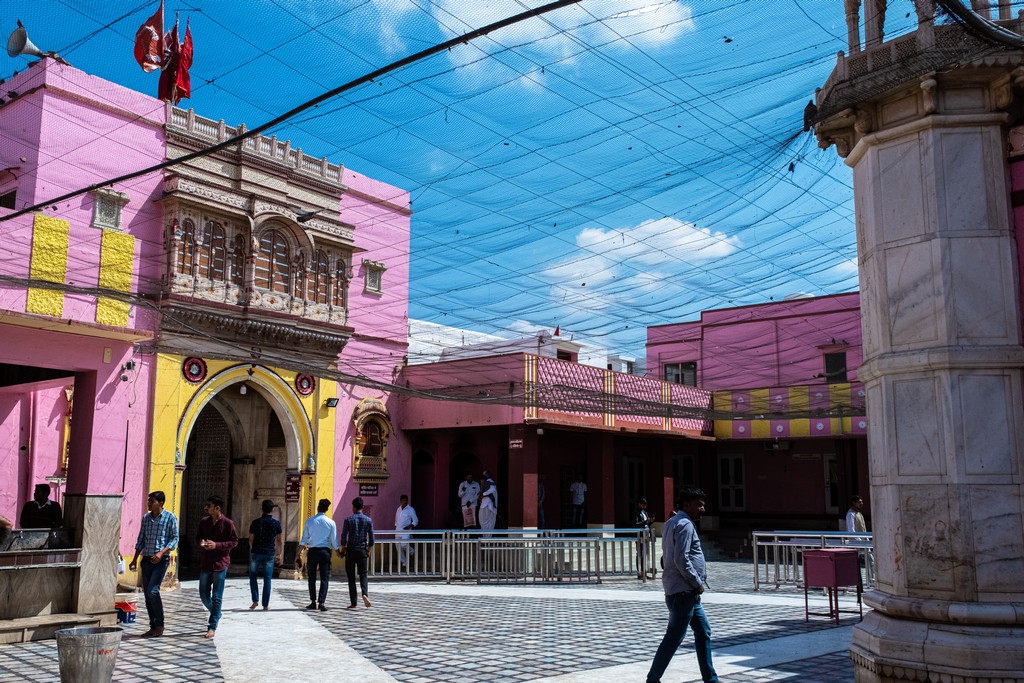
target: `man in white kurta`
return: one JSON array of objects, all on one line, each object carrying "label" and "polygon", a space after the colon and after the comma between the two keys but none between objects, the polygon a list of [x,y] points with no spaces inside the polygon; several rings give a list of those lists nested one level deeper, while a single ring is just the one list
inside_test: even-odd
[{"label": "man in white kurta", "polygon": [[[458,490],[461,508],[460,512],[463,516],[464,524],[464,528],[468,528],[476,525],[476,508],[480,494],[480,484],[475,481],[472,473],[467,473],[464,481],[460,483]],[[472,509],[472,524],[467,523],[467,508]]]},{"label": "man in white kurta", "polygon": [[395,520],[396,537],[399,542],[399,551],[400,567],[401,571],[406,571],[409,559],[409,556],[415,551],[411,551],[409,541],[410,537],[410,533],[402,533],[418,526],[419,522],[418,518],[414,510],[409,504],[409,500],[407,495],[400,496],[400,506],[396,509]]},{"label": "man in white kurta", "polygon": [[487,530],[493,530],[495,526],[497,514],[497,491],[495,482],[490,477],[488,473],[484,471],[484,490],[481,495],[481,501],[479,510],[480,524],[481,528]]}]

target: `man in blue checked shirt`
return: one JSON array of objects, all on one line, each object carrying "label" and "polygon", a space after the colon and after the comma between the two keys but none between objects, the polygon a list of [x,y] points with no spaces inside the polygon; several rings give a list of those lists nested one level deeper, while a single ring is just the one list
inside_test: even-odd
[{"label": "man in blue checked shirt", "polygon": [[177,547],[179,538],[178,522],[171,512],[164,510],[165,496],[164,491],[153,491],[148,495],[147,504],[149,512],[143,518],[136,545],[136,552],[129,566],[130,571],[136,571],[140,554],[143,560],[141,571],[145,602],[150,621],[150,629],[141,637],[158,637],[164,634],[164,615],[162,601],[160,595],[160,587],[170,562],[169,552]]},{"label": "man in blue checked shirt", "polygon": [[[308,586],[311,601],[306,609],[328,611],[325,604],[330,580],[331,551],[338,549],[337,530],[335,522],[326,514],[331,504],[330,499],[321,499],[318,504],[318,514],[306,521],[300,543],[303,548],[307,550],[306,563]],[[320,577],[319,596],[316,590],[316,579],[318,572]]]},{"label": "man in blue checked shirt", "polygon": [[350,605],[347,609],[353,609],[357,608],[355,577],[358,571],[363,603],[368,608],[372,606],[368,595],[367,562],[369,549],[373,547],[374,541],[372,520],[362,512],[364,504],[362,497],[357,497],[352,502],[353,514],[344,520],[341,538],[342,551],[345,555],[350,597]]}]

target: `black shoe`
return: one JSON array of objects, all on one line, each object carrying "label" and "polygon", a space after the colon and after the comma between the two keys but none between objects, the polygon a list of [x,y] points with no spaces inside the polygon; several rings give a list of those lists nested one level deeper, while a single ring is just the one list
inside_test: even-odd
[{"label": "black shoe", "polygon": [[307,605],[306,609],[313,610],[317,609],[317,603],[314,601]]},{"label": "black shoe", "polygon": [[320,604],[319,607],[319,611],[324,612],[328,610],[328,609],[325,604]]}]

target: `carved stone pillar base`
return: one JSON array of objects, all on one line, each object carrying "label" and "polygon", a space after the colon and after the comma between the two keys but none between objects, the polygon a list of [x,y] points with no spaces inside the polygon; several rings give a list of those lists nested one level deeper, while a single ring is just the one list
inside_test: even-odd
[{"label": "carved stone pillar base", "polygon": [[[863,622],[853,628],[853,641],[850,651],[855,667],[856,683],[902,683],[908,681],[925,681],[967,683],[1024,683],[1024,624],[1013,627],[928,622],[893,617],[874,611],[865,615]],[[991,605],[995,609],[1013,611],[1013,605]]]}]

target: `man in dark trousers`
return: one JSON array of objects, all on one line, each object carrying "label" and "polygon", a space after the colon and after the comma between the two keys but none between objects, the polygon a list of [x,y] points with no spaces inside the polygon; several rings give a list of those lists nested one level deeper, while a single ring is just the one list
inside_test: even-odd
[{"label": "man in dark trousers", "polygon": [[[327,498],[318,501],[318,513],[306,521],[300,543],[301,547],[307,550],[306,567],[310,602],[306,609],[327,611],[326,601],[330,580],[331,552],[338,549],[338,537],[335,521],[326,515],[332,502]],[[316,580],[318,572],[320,579],[319,595],[317,592]]]},{"label": "man in dark trousers", "polygon": [[49,529],[61,527],[63,522],[62,511],[60,505],[54,501],[49,500],[51,489],[50,484],[42,483],[36,485],[34,491],[34,500],[26,503],[21,512],[20,519],[21,529]]},{"label": "man in dark trousers", "polygon": [[164,613],[160,592],[161,584],[169,565],[171,551],[177,548],[179,541],[179,530],[176,517],[170,512],[163,508],[166,499],[164,492],[159,490],[149,493],[147,501],[147,507],[149,511],[143,518],[137,540],[135,554],[128,568],[133,572],[137,569],[140,556],[142,557],[141,578],[146,607],[150,622],[150,629],[141,635],[145,638],[162,636],[164,632]]},{"label": "man in dark trousers", "polygon": [[258,576],[259,568],[263,568],[264,580],[262,598],[263,609],[268,611],[275,560],[279,565],[283,558],[282,529],[281,524],[272,514],[274,506],[272,500],[264,500],[261,505],[262,516],[252,521],[249,530],[250,555],[249,574],[252,603],[249,609],[254,609],[259,605]]},{"label": "man in dark trousers", "polygon": [[205,503],[204,509],[207,515],[200,520],[197,531],[197,543],[200,549],[200,564],[199,591],[201,600],[205,608],[209,611],[208,630],[204,637],[213,639],[221,614],[222,602],[226,575],[230,562],[230,551],[239,543],[234,522],[222,514],[224,500],[217,496],[210,496]]},{"label": "man in dark trousers", "polygon": [[703,682],[717,682],[718,678],[712,663],[711,630],[699,598],[705,589],[707,575],[705,560],[695,526],[703,514],[706,496],[700,488],[684,488],[679,495],[680,511],[665,523],[663,531],[663,555],[664,561],[663,582],[669,614],[668,626],[647,676],[647,683],[660,683],[663,674],[684,637],[688,626],[693,627],[696,653]]},{"label": "man in dark trousers", "polygon": [[368,554],[374,543],[372,520],[362,512],[364,503],[361,497],[357,497],[352,502],[353,514],[344,520],[340,543],[346,562],[346,571],[349,585],[350,603],[349,609],[357,608],[356,577],[356,569],[358,571],[363,603],[368,608],[372,606],[368,594],[367,565]]}]

